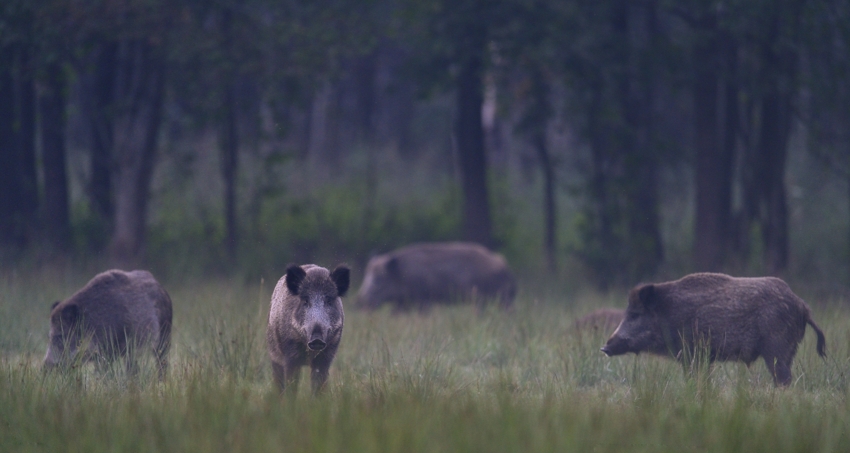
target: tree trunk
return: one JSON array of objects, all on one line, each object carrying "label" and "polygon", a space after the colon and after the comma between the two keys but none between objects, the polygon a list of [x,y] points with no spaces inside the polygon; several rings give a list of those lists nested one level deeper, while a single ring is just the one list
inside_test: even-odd
[{"label": "tree trunk", "polygon": [[35,238],[36,219],[39,207],[38,184],[36,166],[36,102],[33,60],[31,53],[28,49],[22,48],[19,57],[17,90],[19,94],[18,104],[17,137],[19,160],[19,173],[21,192],[19,196],[21,219],[22,237],[23,243],[29,242]]},{"label": "tree trunk", "polygon": [[[637,6],[624,0],[617,3],[613,26],[621,43],[619,48],[620,58],[623,70],[617,77],[618,106],[623,124],[617,127],[617,142],[616,157],[620,171],[618,183],[623,190],[623,203],[619,208],[626,227],[626,254],[620,257],[626,272],[622,277],[632,281],[651,276],[660,264],[663,254],[659,226],[656,159],[651,144],[653,134],[652,130],[653,92],[652,66],[645,61],[646,48],[655,35],[655,6],[653,2],[644,4],[646,21],[642,27],[632,19],[639,16]],[[644,41],[636,37],[635,31],[642,31],[650,38]]]},{"label": "tree trunk", "polygon": [[111,255],[116,262],[123,264],[131,264],[137,260],[142,249],[146,233],[147,207],[150,183],[153,171],[164,93],[165,71],[164,63],[157,57],[149,44],[138,41],[130,41],[120,44],[116,80],[119,85],[117,99],[123,107],[115,116],[114,131],[116,164],[114,177],[115,185],[115,226],[110,246]]},{"label": "tree trunk", "polygon": [[762,200],[765,207],[764,230],[764,258],[769,274],[781,274],[788,266],[788,221],[787,202],[784,181],[788,139],[790,124],[790,105],[782,94],[774,91],[766,95],[762,102],[761,118],[762,122],[759,154],[762,168]]},{"label": "tree trunk", "polygon": [[[796,50],[789,46],[777,47],[775,40],[770,40],[762,44],[762,60],[764,72],[762,78],[761,117],[760,138],[758,154],[762,177],[760,181],[762,188],[761,194],[764,211],[763,225],[764,257],[768,272],[774,275],[780,275],[787,269],[789,257],[788,216],[787,199],[784,180],[787,156],[787,148],[792,126],[792,101],[796,90],[797,68],[797,57]],[[775,36],[780,28],[781,13],[799,22],[799,5],[795,5],[794,11],[780,10],[773,22],[773,33],[769,36]]]},{"label": "tree trunk", "polygon": [[723,177],[718,182],[719,211],[722,215],[719,221],[724,239],[723,264],[728,263],[735,247],[736,239],[740,234],[736,229],[737,225],[733,214],[732,199],[735,165],[737,150],[739,127],[739,88],[737,79],[738,69],[737,58],[738,46],[734,39],[727,35],[724,39],[724,58],[726,62],[724,78],[724,113],[723,142],[721,156],[718,160],[723,170]]},{"label": "tree trunk", "polygon": [[463,229],[465,239],[487,246],[493,246],[491,217],[487,181],[487,167],[482,120],[483,88],[483,59],[484,45],[472,52],[461,64],[457,84],[457,109],[456,133],[463,194]]},{"label": "tree trunk", "polygon": [[0,242],[7,244],[15,242],[15,214],[17,193],[19,194],[17,172],[17,153],[15,143],[14,123],[15,119],[14,98],[14,82],[12,70],[13,52],[11,46],[0,47]]},{"label": "tree trunk", "polygon": [[44,183],[44,229],[48,240],[57,250],[64,251],[70,246],[71,234],[70,229],[65,140],[66,120],[65,114],[66,98],[66,85],[62,65],[56,61],[48,65],[44,88],[39,100],[41,116],[41,128]]},{"label": "tree trunk", "polygon": [[376,90],[377,60],[377,52],[374,51],[369,54],[361,57],[356,60],[353,65],[354,79],[354,86],[356,102],[357,128],[357,138],[361,145],[370,146],[374,146],[375,130],[375,116],[377,95]]},{"label": "tree trunk", "polygon": [[118,42],[106,42],[101,44],[94,53],[94,72],[90,78],[90,85],[88,89],[91,97],[88,115],[90,123],[92,138],[90,168],[90,178],[88,192],[93,211],[97,213],[101,220],[111,228],[114,220],[114,207],[112,183],[114,134],[113,127],[114,102],[116,86],[116,71]]},{"label": "tree trunk", "polygon": [[35,220],[38,207],[35,148],[35,115],[34,82],[32,76],[32,64],[28,50],[19,44],[12,44],[0,50],[0,100],[3,104],[0,109],[0,181],[0,241],[24,247],[34,236]]},{"label": "tree trunk", "polygon": [[[656,272],[662,261],[664,252],[660,229],[660,222],[658,188],[658,161],[655,148],[654,114],[656,73],[652,59],[647,56],[652,50],[658,35],[657,6],[655,1],[650,0],[643,5],[645,17],[643,27],[647,38],[636,42],[629,48],[635,55],[630,78],[635,81],[629,83],[638,87],[638,92],[625,98],[635,100],[624,105],[626,120],[635,138],[632,151],[638,158],[635,166],[634,185],[630,186],[628,207],[632,210],[629,214],[631,262],[632,273],[628,276],[632,281],[652,276]],[[627,153],[623,158],[626,162],[630,161]],[[627,40],[632,33],[626,33]]]},{"label": "tree trunk", "polygon": [[555,179],[554,164],[548,148],[547,131],[552,111],[550,103],[550,90],[542,68],[537,64],[533,64],[530,69],[531,94],[527,106],[527,112],[519,127],[525,130],[529,137],[533,148],[537,156],[543,178],[543,203],[542,208],[544,220],[543,251],[548,271],[554,274],[557,270],[557,261],[555,187]]},{"label": "tree trunk", "polygon": [[224,180],[225,220],[225,226],[226,230],[225,239],[227,254],[232,263],[236,258],[237,248],[236,187],[238,171],[238,141],[237,118],[235,95],[235,83],[231,80],[224,89],[224,123],[222,127],[222,137],[221,141],[222,151],[222,175]]},{"label": "tree trunk", "polygon": [[616,210],[615,201],[609,192],[612,165],[610,135],[605,125],[605,115],[604,82],[598,73],[590,78],[590,102],[588,110],[588,132],[591,152],[590,205],[587,209],[589,220],[583,232],[584,243],[581,249],[581,256],[594,271],[599,289],[606,290],[623,274],[622,260],[620,258],[623,245],[622,238],[615,234],[614,230]]},{"label": "tree trunk", "polygon": [[544,201],[543,205],[544,219],[544,241],[543,245],[546,262],[549,271],[553,274],[557,269],[556,249],[557,251],[556,236],[556,229],[555,184],[554,170],[552,160],[548,150],[547,144],[545,126],[535,136],[533,140],[535,149],[539,159],[544,182]]},{"label": "tree trunk", "polygon": [[729,202],[723,198],[729,193],[724,186],[732,169],[725,167],[725,149],[720,146],[718,120],[718,88],[719,80],[717,31],[713,19],[710,24],[698,30],[709,36],[695,46],[693,56],[695,69],[693,90],[696,161],[696,209],[694,247],[694,262],[696,271],[720,271],[723,265],[726,242],[725,229],[728,223],[728,213],[722,212]]},{"label": "tree trunk", "polygon": [[[222,104],[223,112],[220,136],[220,144],[222,153],[221,167],[224,184],[225,247],[230,262],[234,264],[237,256],[237,242],[238,230],[236,208],[236,194],[238,170],[238,148],[239,148],[236,74],[234,68],[227,68],[224,82]],[[235,61],[236,57],[232,47],[233,33],[233,16],[230,8],[224,8],[222,12],[222,35],[223,39],[221,45],[224,52],[231,60]]]}]

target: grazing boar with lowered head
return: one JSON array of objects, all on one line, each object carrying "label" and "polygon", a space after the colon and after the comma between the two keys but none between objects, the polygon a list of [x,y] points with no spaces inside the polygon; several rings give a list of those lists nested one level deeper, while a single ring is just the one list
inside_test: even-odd
[{"label": "grazing boar with lowered head", "polygon": [[313,391],[317,393],[323,388],[329,373],[329,368],[337,351],[342,336],[344,320],[342,299],[349,287],[349,268],[343,265],[338,266],[332,273],[320,266],[310,264],[301,266],[289,265],[285,274],[278,282],[272,295],[267,334],[267,344],[275,381],[282,391],[289,387],[295,392],[301,367],[309,366]]},{"label": "grazing boar with lowered head", "polygon": [[97,275],[80,290],[64,301],[54,303],[51,309],[49,343],[44,362],[45,369],[68,366],[89,361],[96,361],[101,364],[108,363],[120,357],[125,357],[128,374],[136,373],[136,352],[146,347],[151,348],[157,361],[160,380],[164,378],[168,365],[167,356],[170,346],[172,318],[172,303],[168,294],[149,272],[141,270],[126,272],[119,270],[110,270]]},{"label": "grazing boar with lowered head", "polygon": [[817,333],[817,353],[825,358],[825,336],[812,319],[809,306],[791,291],[786,282],[774,277],[750,278],[737,278],[715,273],[696,273],[671,282],[641,285],[631,291],[625,318],[601,350],[609,356],[642,351],[684,359],[700,352],[706,353],[708,361],[742,361],[748,365],[762,356],[777,385],[789,385],[792,380],[791,365],[799,343],[803,340],[807,323]]},{"label": "grazing boar with lowered head", "polygon": [[373,257],[368,263],[358,296],[358,305],[367,308],[376,308],[386,302],[394,303],[396,308],[425,308],[433,302],[451,303],[461,300],[498,300],[504,308],[512,305],[516,292],[516,283],[504,257],[474,243],[452,242],[448,243],[427,243],[410,245],[383,255]]}]

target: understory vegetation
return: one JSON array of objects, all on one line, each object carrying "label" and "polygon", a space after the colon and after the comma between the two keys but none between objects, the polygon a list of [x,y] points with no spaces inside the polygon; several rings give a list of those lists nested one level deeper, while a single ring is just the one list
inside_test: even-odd
[{"label": "understory vegetation", "polygon": [[793,364],[794,381],[788,389],[775,388],[762,360],[750,366],[729,362],[691,372],[675,361],[645,355],[608,358],[598,350],[609,332],[575,331],[574,318],[599,306],[625,307],[625,293],[545,290],[526,284],[512,313],[492,307],[441,306],[421,314],[359,311],[351,298],[346,300],[346,327],[325,394],[312,398],[305,374],[295,397],[281,397],[273,387],[264,338],[269,297],[276,281],[262,280],[245,284],[242,278],[163,280],[172,297],[175,309],[171,365],[166,382],[158,382],[151,363],[134,379],[126,377],[121,362],[99,374],[92,365],[57,374],[43,374],[40,365],[47,343],[49,302],[67,297],[91,276],[82,269],[58,266],[36,272],[3,272],[0,287],[0,451],[151,451],[304,452],[437,451],[678,451],[846,451],[850,446],[848,376],[850,357],[850,313],[841,297],[824,298],[805,288],[794,288],[813,306],[814,318],[826,333],[828,359],[817,357],[813,332],[809,328]]}]

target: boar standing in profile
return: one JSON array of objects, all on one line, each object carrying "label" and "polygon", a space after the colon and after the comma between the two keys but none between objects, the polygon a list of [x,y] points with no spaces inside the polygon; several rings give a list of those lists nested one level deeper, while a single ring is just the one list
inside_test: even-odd
[{"label": "boar standing in profile", "polygon": [[777,385],[789,385],[792,380],[791,365],[798,346],[804,336],[807,323],[817,333],[817,353],[825,358],[825,336],[811,318],[809,306],[791,291],[786,282],[774,277],[750,278],[736,278],[716,273],[696,273],[671,282],[641,285],[631,291],[625,318],[601,350],[609,356],[647,351],[655,354],[668,355],[681,359],[692,357],[704,346],[708,361],[742,361],[749,365],[759,357],[763,358]]},{"label": "boar standing in profile", "polygon": [[394,303],[397,308],[425,308],[432,302],[450,303],[460,300],[497,299],[504,308],[512,305],[516,292],[516,283],[504,257],[474,243],[451,242],[416,244],[401,248],[386,254],[373,257],[368,263],[358,297],[358,305],[368,308],[376,308],[386,302]]},{"label": "boar standing in profile", "polygon": [[302,366],[309,366],[313,392],[318,393],[323,387],[328,377],[330,367],[338,348],[343,333],[344,315],[341,298],[348,291],[350,270],[342,264],[332,272],[320,266],[309,264],[302,266],[290,265],[276,286],[272,296],[267,334],[267,342],[274,378],[281,391],[290,386],[293,392],[297,389],[299,374]]},{"label": "boar standing in profile", "polygon": [[574,324],[575,330],[589,330],[611,332],[618,326],[625,316],[625,311],[621,309],[607,308],[602,308],[593,311],[577,319]]},{"label": "boar standing in profile", "polygon": [[44,362],[45,369],[68,366],[93,360],[100,364],[106,364],[124,356],[128,373],[132,375],[137,371],[136,353],[147,346],[151,348],[157,362],[160,380],[164,378],[168,367],[167,355],[169,351],[172,321],[172,303],[168,294],[149,272],[141,270],[126,272],[119,270],[109,270],[96,276],[70,298],[53,304],[51,309],[49,343]]}]

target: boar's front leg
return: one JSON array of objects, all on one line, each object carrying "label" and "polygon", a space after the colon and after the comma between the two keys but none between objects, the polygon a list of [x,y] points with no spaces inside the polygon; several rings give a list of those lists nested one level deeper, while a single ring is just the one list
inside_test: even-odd
[{"label": "boar's front leg", "polygon": [[278,360],[272,360],[273,377],[280,391],[290,393],[294,395],[297,391],[300,368],[306,364],[306,356],[299,351],[299,346],[296,342],[295,344],[287,344],[282,348],[283,354]]},{"label": "boar's front leg", "polygon": [[272,362],[272,367],[274,379],[280,391],[296,395],[300,376],[300,369],[303,364],[303,361],[296,357],[286,358],[285,364],[281,364],[276,362]]},{"label": "boar's front leg", "polygon": [[324,388],[329,375],[329,369],[336,352],[337,347],[328,347],[316,356],[312,361],[310,365],[312,390],[315,395],[320,394]]},{"label": "boar's front leg", "polygon": [[764,359],[767,367],[774,379],[775,385],[780,386],[787,386],[791,384],[792,380],[792,374],[790,366],[790,360],[785,360],[780,357],[765,356]]},{"label": "boar's front leg", "polygon": [[285,388],[285,382],[286,384],[284,366],[273,361],[271,364],[272,366],[273,377],[276,385],[282,392]]}]

